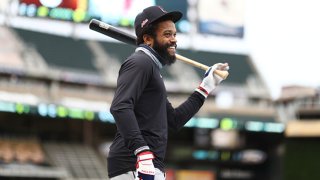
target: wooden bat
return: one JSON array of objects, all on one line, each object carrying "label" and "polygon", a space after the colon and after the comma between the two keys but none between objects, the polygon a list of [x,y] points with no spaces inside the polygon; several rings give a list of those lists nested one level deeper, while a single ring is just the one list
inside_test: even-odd
[{"label": "wooden bat", "polygon": [[[89,28],[92,30],[96,31],[103,34],[120,41],[128,44],[136,46],[136,37],[115,27],[101,21],[94,19],[92,19],[89,24]],[[205,70],[205,71],[209,69],[209,66],[205,65],[194,60],[190,59],[178,54],[176,54],[176,59],[189,64],[195,67]],[[224,71],[216,70],[213,72],[225,80],[229,74],[228,71]]]}]

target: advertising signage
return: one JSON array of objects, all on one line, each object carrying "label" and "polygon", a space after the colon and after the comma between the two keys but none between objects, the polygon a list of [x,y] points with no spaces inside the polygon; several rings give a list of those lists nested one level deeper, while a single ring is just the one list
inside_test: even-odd
[{"label": "advertising signage", "polygon": [[97,19],[114,26],[127,27],[132,28],[134,23],[135,16],[146,7],[154,5],[158,5],[169,11],[177,10],[182,12],[184,16],[177,24],[177,29],[181,32],[188,32],[190,28],[190,24],[187,18],[187,0],[179,0],[179,2],[158,0],[20,0],[18,7],[18,15],[26,17],[43,18],[61,20],[79,23],[88,23],[92,19]]}]

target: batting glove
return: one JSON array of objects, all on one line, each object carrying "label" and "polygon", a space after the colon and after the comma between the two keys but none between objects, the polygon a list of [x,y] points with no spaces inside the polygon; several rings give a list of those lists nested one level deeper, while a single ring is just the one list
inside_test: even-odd
[{"label": "batting glove", "polygon": [[196,91],[203,95],[205,98],[215,89],[218,84],[220,84],[223,79],[223,78],[213,73],[216,70],[220,70],[225,71],[229,70],[229,67],[227,63],[217,63],[212,66],[206,71],[203,79],[201,83],[197,89],[196,87]]},{"label": "batting glove", "polygon": [[153,162],[154,156],[152,152],[150,151],[146,151],[139,153],[137,156],[137,161],[136,168],[138,175],[138,180],[154,180],[155,174],[155,168]]}]

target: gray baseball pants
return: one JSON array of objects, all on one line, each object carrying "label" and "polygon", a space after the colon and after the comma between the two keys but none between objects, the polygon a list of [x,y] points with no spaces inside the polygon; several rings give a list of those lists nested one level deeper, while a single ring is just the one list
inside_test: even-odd
[{"label": "gray baseball pants", "polygon": [[[112,178],[109,180],[135,180],[136,176],[136,172],[134,171],[130,171],[128,172]],[[165,173],[164,173],[158,169],[156,168],[155,180],[165,180]]]}]

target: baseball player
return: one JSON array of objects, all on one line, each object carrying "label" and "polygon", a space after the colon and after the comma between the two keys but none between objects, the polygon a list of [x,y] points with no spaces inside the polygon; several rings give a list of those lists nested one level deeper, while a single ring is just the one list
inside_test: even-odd
[{"label": "baseball player", "polygon": [[200,84],[190,96],[179,107],[174,108],[168,100],[165,85],[159,70],[166,65],[170,65],[174,63],[177,44],[175,23],[182,17],[182,13],[178,11],[168,12],[158,6],[152,6],[145,9],[136,16],[134,24],[138,48],[125,60],[120,69],[114,98],[110,110],[115,119],[117,130],[115,137],[111,146],[108,158],[108,172],[110,180],[131,180],[140,179],[147,180],[151,179],[160,180],[165,180],[165,170],[164,161],[167,145],[168,129],[177,130],[181,129],[198,111],[202,106],[209,93],[224,79],[212,73],[215,70],[227,71],[229,67],[227,63],[218,63],[210,67],[206,72],[204,78]]}]

